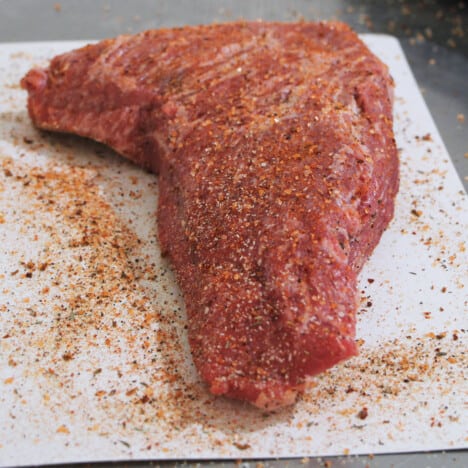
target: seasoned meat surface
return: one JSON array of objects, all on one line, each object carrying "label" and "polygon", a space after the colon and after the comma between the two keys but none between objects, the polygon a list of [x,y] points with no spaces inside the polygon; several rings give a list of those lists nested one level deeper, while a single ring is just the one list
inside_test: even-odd
[{"label": "seasoned meat surface", "polygon": [[77,134],[103,142],[133,161],[159,174],[158,224],[161,247],[171,261],[186,302],[190,343],[196,368],[214,394],[243,399],[266,409],[291,403],[310,377],[355,354],[355,316],[357,305],[357,276],[393,215],[395,197],[398,187],[398,159],[392,129],[392,82],[387,69],[344,23],[291,23],[239,22],[226,24],[154,30],[100,42],[53,58],[48,69],[32,69],[21,82],[29,93],[28,110],[33,121],[39,128]]}]

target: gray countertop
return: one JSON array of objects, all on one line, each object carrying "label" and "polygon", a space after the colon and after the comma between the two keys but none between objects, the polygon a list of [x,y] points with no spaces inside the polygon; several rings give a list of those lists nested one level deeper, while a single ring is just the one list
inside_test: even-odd
[{"label": "gray countertop", "polygon": [[[468,185],[468,7],[467,1],[429,0],[408,1],[396,0],[331,0],[327,1],[301,0],[274,1],[250,0],[65,0],[59,2],[50,0],[0,0],[0,42],[81,39],[97,39],[159,27],[233,20],[238,18],[273,20],[299,20],[337,19],[347,22],[360,33],[369,32],[392,34],[399,39],[432,115],[466,189]],[[445,453],[406,454],[301,460],[257,461],[245,462],[239,466],[260,467],[305,466],[386,467],[417,467],[468,466],[468,454],[465,450]],[[202,463],[212,467],[232,466],[235,462],[214,462]],[[174,466],[174,462],[152,463],[157,466]],[[130,464],[135,467],[151,466],[150,462]],[[195,464],[179,462],[175,466],[200,466]],[[105,468],[115,464],[99,464]]]}]

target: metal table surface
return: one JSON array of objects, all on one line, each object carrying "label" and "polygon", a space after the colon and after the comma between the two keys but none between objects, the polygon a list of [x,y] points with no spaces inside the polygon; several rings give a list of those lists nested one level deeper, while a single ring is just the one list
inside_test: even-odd
[{"label": "metal table surface", "polygon": [[[468,189],[468,2],[461,0],[419,0],[415,1],[393,0],[288,0],[280,1],[258,0],[73,0],[0,0],[0,42],[50,40],[97,39],[159,27],[226,21],[237,19],[298,20],[338,19],[346,22],[361,33],[369,32],[392,34],[399,39],[418,83],[464,186]],[[132,462],[131,467],[156,466],[207,466],[216,467],[236,465],[258,467],[334,466],[355,467],[372,466],[419,467],[468,466],[468,451],[456,451],[444,453],[404,454],[351,457],[330,457],[319,459],[231,462],[206,461],[202,463],[170,462]],[[106,463],[99,466],[115,466],[119,464]]]}]

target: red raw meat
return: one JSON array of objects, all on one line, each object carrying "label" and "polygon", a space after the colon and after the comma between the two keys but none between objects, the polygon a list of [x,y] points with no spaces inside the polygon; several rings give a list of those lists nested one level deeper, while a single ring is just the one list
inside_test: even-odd
[{"label": "red raw meat", "polygon": [[239,22],[228,24],[156,30],[99,42],[54,58],[47,70],[32,69],[21,82],[29,94],[28,109],[34,124],[43,129],[75,133],[107,144],[123,155],[159,174],[158,222],[161,248],[170,258],[186,301],[191,349],[196,366],[214,394],[243,399],[265,409],[292,403],[308,378],[355,354],[355,316],[357,305],[357,275],[393,216],[394,200],[398,187],[398,158],[392,130],[392,82],[387,69],[344,23],[296,23]]}]

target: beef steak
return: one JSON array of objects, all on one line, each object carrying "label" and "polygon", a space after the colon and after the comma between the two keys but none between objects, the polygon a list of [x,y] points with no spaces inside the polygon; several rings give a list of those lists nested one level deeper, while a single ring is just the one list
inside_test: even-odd
[{"label": "beef steak", "polygon": [[357,275],[392,217],[398,184],[398,158],[392,130],[392,81],[385,67],[346,25],[339,23],[296,23],[239,22],[227,24],[155,30],[103,41],[53,58],[48,69],[32,69],[21,81],[29,93],[28,109],[34,124],[43,129],[79,134],[107,144],[126,157],[159,174],[158,220],[161,249],[169,256],[185,298],[191,348],[197,369],[213,393],[246,400],[267,409],[291,403],[308,378],[355,354],[355,314],[357,306]]}]

